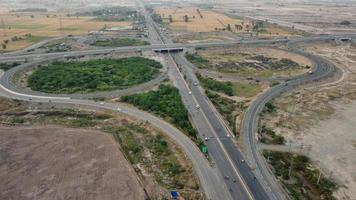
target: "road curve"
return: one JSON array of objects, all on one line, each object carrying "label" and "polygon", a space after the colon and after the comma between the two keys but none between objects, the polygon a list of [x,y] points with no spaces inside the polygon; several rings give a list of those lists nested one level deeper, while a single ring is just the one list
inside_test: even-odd
[{"label": "road curve", "polygon": [[256,133],[258,121],[258,116],[264,107],[266,103],[270,101],[284,92],[288,91],[301,85],[306,83],[310,83],[314,81],[317,81],[332,75],[338,69],[330,62],[321,57],[298,50],[295,46],[296,42],[292,44],[289,44],[290,50],[294,52],[302,55],[310,59],[313,63],[314,67],[313,74],[304,74],[304,75],[295,77],[285,83],[275,86],[259,96],[257,98],[249,107],[245,113],[242,125],[242,129],[245,136],[245,142],[248,157],[255,166],[259,169],[258,174],[259,178],[264,186],[268,186],[270,191],[273,195],[274,199],[286,199],[285,193],[283,195],[283,190],[280,186],[273,174],[271,174],[260,152],[257,139],[257,133]]},{"label": "road curve", "polygon": [[[223,47],[229,47],[239,45],[269,45],[278,43],[282,43],[304,41],[321,41],[329,39],[333,39],[336,37],[342,37],[340,36],[325,35],[327,36],[316,36],[300,38],[280,39],[249,40],[243,40],[227,41],[219,42],[197,43],[191,43],[187,44],[177,43],[159,44],[155,43],[151,45],[141,46],[133,46],[110,48],[105,48],[89,50],[84,50],[65,52],[46,53],[36,54],[28,53],[12,55],[13,54],[0,54],[0,62],[9,62],[28,59],[34,59],[43,57],[58,56],[73,56],[90,55],[105,54],[113,52],[119,53],[122,52],[130,52],[149,51],[154,49],[165,48],[200,48]],[[351,37],[355,37],[356,35],[346,35]]]},{"label": "road curve", "polygon": [[0,96],[7,98],[46,104],[53,106],[61,106],[65,105],[66,107],[71,106],[76,108],[83,107],[93,110],[103,110],[101,109],[116,111],[116,113],[119,106],[122,113],[143,121],[147,121],[153,126],[161,130],[177,143],[191,161],[195,171],[200,181],[201,186],[208,200],[209,199],[224,199],[225,197],[221,195],[219,185],[223,185],[220,175],[216,168],[211,167],[205,157],[198,148],[186,135],[170,124],[163,120],[153,115],[130,106],[123,104],[106,103],[102,105],[95,101],[78,99],[74,99],[67,97],[38,96],[18,93],[11,90],[0,83]]},{"label": "road curve", "polygon": [[15,84],[13,82],[14,77],[19,73],[30,69],[39,65],[44,64],[55,61],[62,58],[57,56],[55,57],[51,57],[34,61],[29,63],[25,63],[15,67],[7,71],[0,80],[0,83],[9,89],[18,93],[31,95],[42,96],[55,96],[59,97],[63,96],[82,99],[106,97],[113,98],[121,96],[128,95],[144,91],[149,89],[157,85],[163,81],[167,78],[167,69],[164,65],[159,75],[153,79],[147,82],[130,87],[126,89],[120,89],[108,91],[96,92],[89,93],[63,94],[52,94],[36,91],[31,90],[27,88],[22,87]]}]

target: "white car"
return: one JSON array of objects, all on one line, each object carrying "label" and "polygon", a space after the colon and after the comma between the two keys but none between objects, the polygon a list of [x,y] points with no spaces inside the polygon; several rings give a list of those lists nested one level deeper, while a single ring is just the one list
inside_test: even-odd
[{"label": "white car", "polygon": [[104,102],[100,102],[100,105],[104,105],[105,103]]},{"label": "white car", "polygon": [[196,82],[194,82],[193,85],[196,86],[199,84]]},{"label": "white car", "polygon": [[191,91],[187,92],[190,94],[188,95],[192,95],[192,92]]},{"label": "white car", "polygon": [[206,137],[204,138],[206,142],[207,141],[209,140],[209,137]]},{"label": "white car", "polygon": [[196,107],[198,109],[200,109],[200,105],[197,104]]},{"label": "white car", "polygon": [[118,112],[121,112],[122,110],[119,106],[117,109]]}]

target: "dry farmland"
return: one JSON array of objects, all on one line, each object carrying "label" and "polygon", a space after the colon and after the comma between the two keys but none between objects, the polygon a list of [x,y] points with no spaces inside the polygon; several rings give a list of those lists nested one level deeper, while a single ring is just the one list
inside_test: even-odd
[{"label": "dry farmland", "polygon": [[[76,35],[81,35],[88,34],[88,32],[98,30],[105,26],[110,27],[123,27],[130,26],[130,22],[125,21],[123,22],[106,22],[93,20],[93,17],[68,17],[64,15],[60,18],[60,14],[34,13],[32,14],[26,13],[20,13],[16,14],[10,14],[2,15],[3,25],[1,26],[0,43],[2,43],[6,40],[9,41],[5,50],[5,51],[9,51],[16,50],[23,48],[32,44],[40,41],[49,37],[53,37],[64,36],[69,34]],[[14,36],[23,38],[15,41],[13,41]],[[24,36],[31,33],[32,37],[28,38]]]},{"label": "dry farmland", "polygon": [[81,199],[85,200],[96,199],[144,199],[145,195],[143,190],[138,181],[134,170],[119,149],[117,142],[111,135],[92,130],[76,129],[48,126],[46,127],[0,127],[0,163],[2,163],[0,169],[0,189],[1,187],[0,199],[15,199],[19,200],[28,199]]},{"label": "dry farmland", "polygon": [[[173,22],[169,23],[170,27],[174,30],[180,31],[197,32],[209,32],[214,31],[218,29],[225,29],[229,23],[233,31],[236,31],[235,24],[239,25],[243,25],[243,29],[239,32],[247,31],[246,26],[251,28],[250,22],[231,18],[225,15],[210,11],[204,10],[200,10],[201,16],[196,8],[192,7],[188,8],[160,8],[155,11],[162,17],[164,22],[169,22],[169,16],[173,16],[172,17]],[[186,15],[189,17],[188,22],[185,22],[184,17]]]}]

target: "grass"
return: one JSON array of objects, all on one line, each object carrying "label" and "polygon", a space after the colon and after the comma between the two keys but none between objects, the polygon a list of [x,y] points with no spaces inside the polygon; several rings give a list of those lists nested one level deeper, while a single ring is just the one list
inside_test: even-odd
[{"label": "grass", "polygon": [[218,92],[221,92],[229,96],[233,96],[234,95],[234,91],[233,84],[230,82],[223,82],[217,81],[214,79],[210,78],[206,78],[202,76],[199,74],[197,74],[197,77],[201,83],[204,88]]},{"label": "grass", "polygon": [[188,60],[189,61],[197,67],[202,69],[203,68],[207,68],[209,64],[209,60],[205,59],[204,57],[200,56],[197,54],[191,54],[187,52],[185,55],[185,56]]},{"label": "grass", "polygon": [[[125,125],[127,126],[115,127],[108,127],[104,129],[109,132],[113,133],[115,137],[121,145],[130,162],[135,165],[139,164],[147,167],[152,169],[155,180],[162,186],[169,189],[173,188],[178,189],[184,188],[184,180],[182,175],[186,170],[179,162],[166,139],[159,133],[150,134],[147,129],[141,127],[136,125]],[[150,159],[145,155],[145,151],[149,151],[152,155]],[[156,169],[151,168],[155,166]]]},{"label": "grass", "polygon": [[28,86],[33,90],[50,93],[85,93],[99,91],[104,91],[116,89],[123,89],[134,85],[143,83],[153,79],[159,74],[159,69],[163,66],[158,62],[150,59],[139,57],[129,57],[131,58],[113,59],[104,59],[85,61],[57,62],[50,64],[47,66],[41,66],[30,75],[28,79]]},{"label": "grass", "polygon": [[228,74],[234,74],[245,77],[261,77],[268,78],[273,76],[276,74],[271,70],[267,70],[269,69],[263,70],[257,70],[248,68],[238,69],[220,68],[222,69],[219,69],[220,72]]},{"label": "grass", "polygon": [[10,69],[19,65],[19,63],[15,62],[11,63],[0,63],[0,69],[4,71],[6,71]]},{"label": "grass", "polygon": [[186,109],[182,101],[178,90],[174,87],[167,85],[160,85],[158,91],[150,91],[145,93],[137,94],[126,96],[121,97],[120,101],[132,104],[139,107],[140,109],[149,111],[165,119],[176,126],[188,135],[198,146],[203,145],[197,134],[196,129],[192,125],[189,119],[188,111]]},{"label": "grass", "polygon": [[93,44],[94,46],[109,47],[115,47],[132,46],[140,46],[147,45],[151,44],[149,42],[137,39],[127,38],[113,38],[115,39],[99,40],[95,41]]},{"label": "grass", "polygon": [[269,144],[281,145],[285,143],[285,138],[283,136],[279,135],[278,136],[272,128],[265,127],[267,126],[264,123],[261,127],[261,129],[259,131],[262,136],[262,138],[260,140],[262,143]]},{"label": "grass", "polygon": [[[320,172],[317,168],[313,166],[308,157],[305,156],[281,152],[264,151],[263,153],[264,157],[266,157],[273,168],[276,176],[280,177],[283,184],[286,188],[291,197],[296,200],[319,199],[332,200],[336,199],[332,195],[333,191],[337,188],[336,184],[329,180],[324,176],[321,177],[319,184],[317,182]],[[290,177],[289,175],[289,171],[292,164],[292,172]]]},{"label": "grass", "polygon": [[234,95],[236,96],[250,98],[248,97],[253,97],[257,95],[258,93],[262,92],[262,89],[261,85],[257,84],[249,83],[245,83],[235,82],[231,84],[233,85],[232,86],[234,91]]},{"label": "grass", "polygon": [[223,93],[229,96],[234,96],[245,97],[247,98],[255,96],[262,91],[262,87],[258,84],[249,83],[231,82],[227,82],[217,81],[214,79],[210,78],[206,78],[202,76],[199,74],[197,74],[197,77],[201,83],[204,88],[210,90]]},{"label": "grass", "polygon": [[247,108],[245,104],[242,102],[237,103],[235,101],[221,96],[208,90],[207,89],[206,94],[207,96],[219,112],[228,123],[228,124],[230,128],[237,137],[238,133],[238,132],[236,128],[236,118],[238,114],[238,111],[242,111]]},{"label": "grass", "polygon": [[26,36],[26,40],[32,43],[36,43],[47,39],[50,37],[42,36],[38,36],[32,35],[27,37]]}]

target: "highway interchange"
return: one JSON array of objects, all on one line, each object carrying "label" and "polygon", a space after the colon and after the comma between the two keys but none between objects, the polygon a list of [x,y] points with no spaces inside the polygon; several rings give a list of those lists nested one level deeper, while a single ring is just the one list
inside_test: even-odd
[{"label": "highway interchange", "polygon": [[[333,74],[337,69],[334,65],[323,58],[300,51],[295,48],[295,44],[303,42],[322,41],[335,39],[335,36],[318,36],[294,39],[279,39],[225,42],[190,44],[175,44],[165,37],[159,26],[154,22],[143,6],[142,2],[138,2],[140,10],[146,18],[150,40],[152,45],[135,47],[107,48],[93,50],[64,52],[44,54],[32,54],[21,51],[17,53],[5,54],[0,55],[0,62],[8,62],[22,60],[35,60],[26,64],[21,65],[6,72],[0,77],[0,95],[9,98],[35,102],[48,103],[52,105],[71,106],[84,106],[93,109],[105,109],[117,111],[119,106],[120,112],[150,123],[154,126],[162,130],[171,137],[179,144],[190,159],[199,178],[202,187],[208,199],[286,199],[286,196],[274,177],[268,170],[266,165],[261,157],[255,132],[259,114],[267,102],[284,92],[302,84],[322,79]],[[199,133],[201,138],[210,138],[206,143],[209,150],[209,156],[212,161],[212,167],[197,147],[188,137],[168,123],[150,114],[122,104],[106,103],[102,105],[94,101],[87,100],[88,96],[56,96],[45,94],[29,93],[18,88],[12,83],[13,76],[20,70],[42,62],[46,62],[60,58],[126,52],[146,51],[165,48],[182,48],[186,49],[195,48],[220,47],[243,45],[270,45],[277,43],[288,43],[290,50],[309,58],[314,64],[313,73],[292,78],[284,83],[276,86],[259,96],[250,106],[246,112],[243,122],[243,132],[245,136],[245,144],[247,152],[246,159],[237,146],[230,130],[214,107],[206,97],[203,90],[198,84],[192,64],[187,61],[182,53],[170,53],[162,55],[164,59],[163,64],[168,71],[168,76],[179,90],[184,104],[188,110],[192,120]],[[137,92],[149,88],[163,80],[162,76],[149,83],[130,92]],[[119,90],[109,94],[119,96]],[[255,166],[257,170],[252,170],[250,166]],[[196,109],[198,104],[201,109]]]}]

